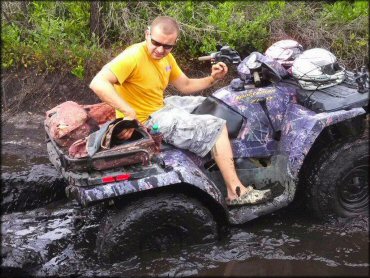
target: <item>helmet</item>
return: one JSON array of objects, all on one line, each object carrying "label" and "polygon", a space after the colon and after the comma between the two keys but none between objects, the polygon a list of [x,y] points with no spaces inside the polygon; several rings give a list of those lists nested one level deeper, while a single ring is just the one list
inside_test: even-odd
[{"label": "helmet", "polygon": [[[252,76],[251,70],[261,67],[262,65],[269,70],[270,74],[272,72],[275,74],[269,76],[269,78],[273,78],[270,81],[283,78],[287,77],[289,74],[285,68],[279,63],[270,57],[264,55],[258,52],[253,52],[248,56],[238,65],[237,69],[240,79],[246,81],[251,80]],[[267,78],[267,73],[266,76]]]},{"label": "helmet", "polygon": [[282,40],[278,41],[273,44],[265,51],[265,55],[277,61],[282,65],[287,68],[291,67],[293,63],[294,59],[296,59],[303,51],[303,46],[296,41],[295,40],[291,40],[287,39],[289,40]]},{"label": "helmet", "polygon": [[343,67],[339,66],[336,57],[332,53],[325,49],[321,48],[315,48],[308,50],[304,51],[294,62],[292,68],[292,73],[294,78],[298,79],[299,85],[304,89],[309,90],[313,90],[325,88],[336,85],[342,82],[345,78],[345,71]]}]

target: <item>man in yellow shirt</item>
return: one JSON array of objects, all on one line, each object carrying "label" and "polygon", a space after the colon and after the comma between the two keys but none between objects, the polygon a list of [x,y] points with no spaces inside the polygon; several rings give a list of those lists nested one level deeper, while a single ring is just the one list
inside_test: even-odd
[{"label": "man in yellow shirt", "polygon": [[[136,119],[150,127],[156,122],[160,127],[166,142],[181,148],[187,149],[203,157],[210,151],[221,172],[227,187],[227,201],[229,205],[254,204],[264,202],[272,197],[270,190],[255,190],[250,186],[243,186],[236,173],[231,146],[228,136],[225,120],[209,115],[194,115],[190,113],[204,98],[192,96],[182,97],[171,97],[164,99],[164,91],[168,84],[172,84],[180,92],[188,95],[212,86],[218,80],[224,78],[228,70],[227,66],[221,62],[212,66],[212,71],[210,76],[198,79],[188,78],[181,70],[170,52],[176,44],[179,34],[179,26],[173,18],[165,16],[160,16],[155,19],[145,33],[145,41],[129,47],[102,68],[92,81],[90,87],[100,99],[115,108],[117,117],[124,117],[128,119]],[[126,134],[121,134],[122,138],[131,136],[130,131]]]}]

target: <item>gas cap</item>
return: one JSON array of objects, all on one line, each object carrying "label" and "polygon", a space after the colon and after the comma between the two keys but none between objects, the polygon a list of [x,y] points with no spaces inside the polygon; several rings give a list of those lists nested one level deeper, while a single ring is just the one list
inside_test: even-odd
[{"label": "gas cap", "polygon": [[244,84],[245,82],[239,78],[236,78],[232,80],[230,84],[232,90],[236,91],[240,91],[244,90]]}]

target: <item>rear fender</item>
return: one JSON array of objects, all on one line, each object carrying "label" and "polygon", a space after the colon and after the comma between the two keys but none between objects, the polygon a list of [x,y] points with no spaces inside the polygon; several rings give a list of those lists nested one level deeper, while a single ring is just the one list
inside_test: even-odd
[{"label": "rear fender", "polygon": [[221,192],[213,182],[201,171],[197,165],[180,150],[172,149],[164,152],[159,156],[163,161],[167,170],[164,172],[139,179],[108,183],[108,184],[86,187],[70,186],[68,190],[71,197],[77,199],[81,204],[85,206],[101,201],[105,201],[119,197],[122,197],[134,193],[182,184],[180,186],[193,186],[204,192],[216,202],[226,209],[226,204]]},{"label": "rear fender", "polygon": [[343,110],[332,112],[326,112],[317,114],[313,111],[309,110],[302,106],[297,104],[290,104],[287,108],[286,115],[282,125],[282,134],[279,146],[279,152],[288,156],[287,172],[295,181],[298,177],[298,174],[300,169],[303,164],[304,159],[310,150],[313,144],[325,128],[356,117],[365,114],[365,110],[362,108],[354,108],[350,110]]}]

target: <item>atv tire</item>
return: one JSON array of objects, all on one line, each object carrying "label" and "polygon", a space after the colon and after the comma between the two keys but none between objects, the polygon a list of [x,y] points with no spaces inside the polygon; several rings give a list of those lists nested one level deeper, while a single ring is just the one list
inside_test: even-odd
[{"label": "atv tire", "polygon": [[181,194],[175,194],[163,193],[158,195],[144,198],[137,200],[121,209],[117,209],[111,213],[110,211],[100,226],[97,238],[97,250],[99,258],[102,262],[110,263],[119,261],[133,255],[137,255],[148,250],[166,250],[177,246],[181,248],[181,246],[198,243],[204,243],[212,241],[217,237],[217,226],[209,210],[196,200]]},{"label": "atv tire", "polygon": [[320,150],[316,155],[316,160],[311,161],[310,168],[306,177],[306,198],[308,207],[314,211],[319,218],[326,218],[329,216],[340,217],[354,217],[360,215],[367,215],[369,208],[369,192],[368,181],[369,159],[369,138],[360,138],[356,140],[346,140]]}]

